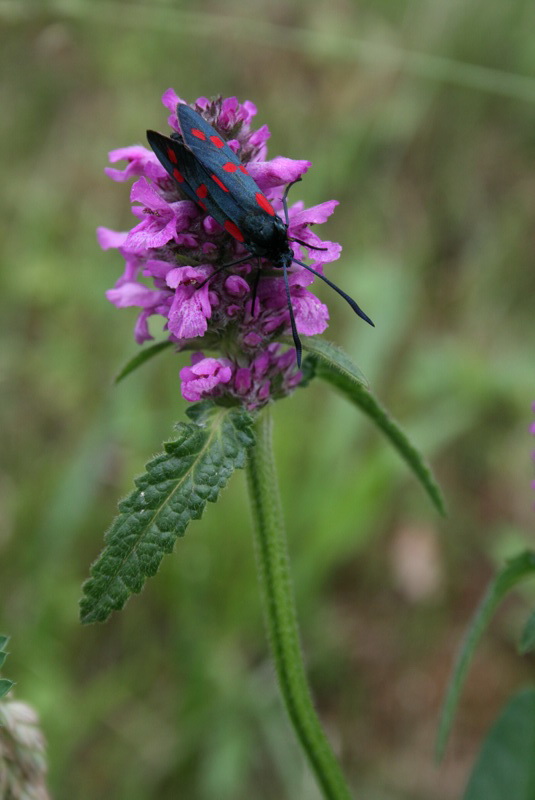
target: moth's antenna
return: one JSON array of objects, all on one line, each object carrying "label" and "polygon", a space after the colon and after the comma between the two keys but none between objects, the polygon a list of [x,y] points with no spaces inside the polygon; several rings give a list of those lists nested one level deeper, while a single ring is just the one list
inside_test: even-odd
[{"label": "moth's antenna", "polygon": [[290,290],[288,279],[286,262],[284,260],[282,265],[283,271],[286,295],[290,318],[293,339],[296,351],[297,363],[298,367],[301,367],[302,346],[298,335],[291,301]]},{"label": "moth's antenna", "polygon": [[302,180],[301,178],[297,178],[297,179],[288,184],[285,190],[282,198],[282,202],[284,210],[285,219],[285,223],[288,228],[289,225],[289,217],[287,203],[287,198],[289,191],[293,185]]},{"label": "moth's antenna", "polygon": [[311,267],[300,261],[294,259],[292,260],[322,280],[333,289],[342,297],[343,297],[359,317],[365,321],[373,327],[375,327],[373,322],[359,306],[354,299],[347,294],[339,287],[323,275]]},{"label": "moth's antenna", "polygon": [[325,251],[329,248],[324,247],[320,247],[314,246],[297,238],[289,238],[289,241],[295,242],[306,247],[306,248],[323,251]]},{"label": "moth's antenna", "polygon": [[242,263],[251,259],[250,255],[236,261],[225,264],[219,267],[210,275],[197,286],[196,289],[200,289],[209,281],[219,273],[225,269],[232,266]]}]

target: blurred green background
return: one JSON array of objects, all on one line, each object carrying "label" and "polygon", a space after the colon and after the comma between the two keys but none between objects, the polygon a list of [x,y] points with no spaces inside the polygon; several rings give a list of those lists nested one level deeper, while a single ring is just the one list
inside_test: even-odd
[{"label": "blurred green background", "polygon": [[2,214],[1,325],[2,433],[0,485],[0,630],[12,636],[8,675],[17,681],[16,695],[36,704],[49,742],[50,787],[56,800],[244,799],[319,798],[285,717],[267,654],[255,576],[244,476],[241,472],[165,561],[158,576],[106,625],[81,628],[76,614],[80,587],[121,497],[184,413],[177,374],[183,359],[166,352],[115,389],[113,375],[137,349],[132,336],[135,311],[113,309],[103,295],[123,270],[119,255],[98,249],[95,226],[132,227],[127,185],[113,183],[102,173],[110,149],[144,141],[145,128],[167,128],[160,96],[169,85],[188,101],[220,93],[254,101],[272,132],[270,154],[310,159],[314,166],[292,196],[313,204],[337,197],[341,205],[323,231],[345,249],[329,274],[362,304],[378,327],[364,326],[334,294],[317,287],[331,309],[330,339],[343,345],[432,464],[444,488],[451,514],[442,522],[404,465],[365,419],[322,385],[314,384],[274,408],[277,450],[304,648],[317,705],[356,795],[374,800],[448,800],[459,797],[481,736],[510,691],[533,676],[533,659],[517,657],[514,639],[535,595],[517,595],[498,618],[475,660],[447,758],[439,769],[431,760],[437,714],[450,665],[465,624],[497,563],[533,540],[530,404],[535,398],[533,377],[535,148],[535,6],[531,0],[288,0],[137,3],[63,0],[59,3],[0,2]]}]

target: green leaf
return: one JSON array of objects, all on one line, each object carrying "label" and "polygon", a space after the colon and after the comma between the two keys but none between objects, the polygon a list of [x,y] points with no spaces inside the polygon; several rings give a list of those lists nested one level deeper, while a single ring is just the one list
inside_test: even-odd
[{"label": "green leaf", "polygon": [[535,649],[535,610],[528,619],[522,634],[519,649],[521,654],[525,654]]},{"label": "green leaf", "polygon": [[0,698],[4,697],[10,690],[14,684],[13,682],[7,679],[0,679]]},{"label": "green leaf", "polygon": [[0,650],[4,650],[8,643],[10,637],[5,635],[0,635]]},{"label": "green leaf", "polygon": [[[326,340],[316,337],[301,337],[303,349],[312,355],[308,364],[315,364],[315,373],[319,375],[318,368],[328,368],[333,375],[333,383],[336,376],[340,378],[341,386],[349,386],[356,382],[364,386],[370,385],[361,371],[351,360],[344,351]],[[284,336],[281,341],[294,347],[293,339]]]},{"label": "green leaf", "polygon": [[[315,375],[335,387],[349,400],[372,419],[410,467],[423,486],[439,513],[445,515],[445,503],[440,489],[429,467],[422,456],[399,426],[388,414],[368,389],[366,379],[345,353],[333,345],[321,339],[313,338],[307,339],[303,338],[303,348],[313,354],[315,361]],[[311,366],[307,365],[308,374]]]},{"label": "green leaf", "polygon": [[128,361],[116,377],[114,382],[117,384],[136,369],[159,353],[173,344],[171,341],[166,340],[166,341],[159,342],[143,349]]},{"label": "green leaf", "polygon": [[105,536],[105,548],[91,569],[91,577],[84,585],[84,595],[80,602],[82,623],[104,621],[112,611],[121,609],[131,593],[140,592],[146,579],[156,573],[164,555],[172,551],[177,537],[183,535],[190,521],[201,517],[207,501],[214,502],[234,470],[245,466],[247,452],[254,442],[251,416],[241,408],[221,408],[207,402],[190,409],[189,414],[196,421],[178,424],[178,438],[165,444],[165,450],[147,465],[147,472],[135,481],[137,489],[118,505],[120,513]]},{"label": "green leaf", "polygon": [[525,551],[518,556],[508,561],[505,566],[497,575],[489,586],[471,622],[453,669],[442,708],[437,737],[436,752],[437,760],[442,758],[458,704],[460,695],[469,666],[480,638],[488,625],[497,607],[509,591],[525,578],[535,575],[535,551]]},{"label": "green leaf", "polygon": [[468,784],[463,800],[503,800],[507,798],[514,800],[532,800],[535,796],[535,689],[530,688],[521,691],[512,698],[491,729],[485,740]]},{"label": "green leaf", "polygon": [[8,654],[6,652],[2,651],[0,651],[0,668],[2,667],[5,662],[6,659]]}]

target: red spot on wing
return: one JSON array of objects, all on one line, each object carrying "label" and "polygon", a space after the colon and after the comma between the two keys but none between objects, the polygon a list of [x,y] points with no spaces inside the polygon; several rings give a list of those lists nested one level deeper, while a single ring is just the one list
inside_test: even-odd
[{"label": "red spot on wing", "polygon": [[265,196],[262,193],[258,192],[254,195],[259,206],[270,215],[275,215],[275,211]]},{"label": "red spot on wing", "polygon": [[203,198],[207,197],[208,193],[208,189],[206,185],[204,184],[200,184],[198,188],[196,189],[196,193],[199,198]]},{"label": "red spot on wing", "polygon": [[174,168],[172,173],[174,178],[180,183],[184,182],[184,178],[181,172],[176,168]]},{"label": "red spot on wing", "polygon": [[219,137],[215,135],[211,136],[210,135],[210,139],[214,145],[218,148],[220,148],[224,147],[224,141]]},{"label": "red spot on wing", "polygon": [[212,174],[211,177],[212,179],[223,191],[228,192],[229,190],[218,177],[214,174]]},{"label": "red spot on wing", "polygon": [[243,242],[245,237],[244,236],[235,223],[230,220],[227,220],[224,225],[225,230],[226,230],[236,239],[240,242]]},{"label": "red spot on wing", "polygon": [[239,170],[244,174],[248,175],[249,173],[243,165],[234,163],[234,162],[229,161],[223,164],[223,168],[226,172],[233,173]]},{"label": "red spot on wing", "polygon": [[177,156],[175,152],[169,147],[167,149],[167,155],[169,159],[172,163],[177,164],[178,162]]},{"label": "red spot on wing", "polygon": [[201,200],[199,199],[197,202],[200,207],[205,211],[207,210],[206,204]]},{"label": "red spot on wing", "polygon": [[192,128],[191,131],[192,135],[201,140],[206,140],[206,135],[200,130],[196,128]]}]

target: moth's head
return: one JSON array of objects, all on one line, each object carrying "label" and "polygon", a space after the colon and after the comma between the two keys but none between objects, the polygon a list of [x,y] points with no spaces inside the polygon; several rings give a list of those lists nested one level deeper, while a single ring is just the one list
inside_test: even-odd
[{"label": "moth's head", "polygon": [[273,216],[263,212],[253,213],[247,215],[241,227],[245,235],[249,248],[254,255],[267,258],[273,261],[279,261],[290,249],[288,239],[287,226],[277,215]]}]

